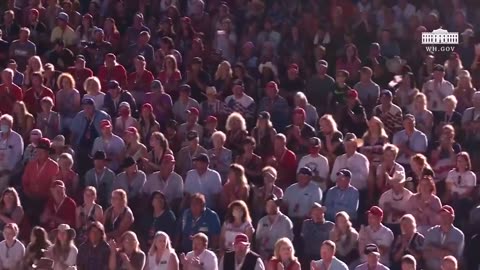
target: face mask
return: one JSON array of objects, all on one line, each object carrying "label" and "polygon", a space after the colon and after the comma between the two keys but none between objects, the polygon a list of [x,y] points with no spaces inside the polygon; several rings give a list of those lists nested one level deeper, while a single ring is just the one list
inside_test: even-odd
[{"label": "face mask", "polygon": [[0,131],[1,133],[5,133],[9,132],[10,129],[8,125],[0,125]]},{"label": "face mask", "polygon": [[243,216],[243,212],[238,210],[234,210],[233,212],[232,210],[232,215],[236,218],[241,218]]}]

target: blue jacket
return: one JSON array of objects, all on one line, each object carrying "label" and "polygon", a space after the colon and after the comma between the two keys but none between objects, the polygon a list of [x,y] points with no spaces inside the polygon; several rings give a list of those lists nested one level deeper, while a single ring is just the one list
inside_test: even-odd
[{"label": "blue jacket", "polygon": [[137,107],[135,99],[133,97],[128,91],[123,90],[120,94],[119,102],[117,103],[115,107],[114,101],[110,93],[106,93],[104,100],[104,108],[105,112],[109,114],[111,118],[116,119],[114,118],[118,117],[118,112],[119,106],[121,102],[127,102],[130,106],[131,111],[131,115],[135,118],[139,117],[138,116],[137,111]]},{"label": "blue jacket", "polygon": [[[73,119],[70,126],[70,130],[72,134],[74,137],[74,141],[71,142],[73,147],[75,148],[77,147],[88,124],[86,118],[85,113],[83,110],[76,114],[76,115]],[[98,134],[101,134],[100,122],[105,119],[111,121],[111,117],[106,113],[105,112],[100,110],[96,110],[95,112],[93,124]]]}]

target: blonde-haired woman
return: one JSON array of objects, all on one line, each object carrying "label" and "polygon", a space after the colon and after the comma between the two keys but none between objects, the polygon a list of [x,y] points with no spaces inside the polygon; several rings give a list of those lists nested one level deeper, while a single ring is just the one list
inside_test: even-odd
[{"label": "blonde-haired woman", "polygon": [[[384,145],[389,142],[387,133],[385,131],[383,123],[379,117],[373,116],[368,122],[368,128],[366,132],[363,137],[363,146],[360,148],[360,152],[365,155],[368,159],[370,163],[369,178],[369,183],[371,184],[375,183],[376,169],[382,161]],[[376,189],[369,188],[369,198],[372,203],[374,199],[374,190]]]},{"label": "blonde-haired woman", "polygon": [[133,231],[127,231],[123,233],[118,244],[114,239],[109,241],[110,248],[109,269],[114,270],[130,269],[141,270],[144,268],[146,259],[145,257],[145,253],[140,249],[140,245],[137,236]]},{"label": "blonde-haired woman", "polygon": [[179,270],[179,260],[172,246],[171,241],[169,235],[161,231],[159,231],[155,234],[153,242],[149,250],[148,255],[147,262],[145,270]]},{"label": "blonde-haired woman", "polygon": [[270,119],[271,116],[269,112],[263,111],[259,113],[257,120],[256,125],[251,132],[251,136],[254,138],[257,143],[255,149],[255,153],[264,159],[269,157],[274,154],[274,147],[273,143],[277,132],[273,127],[272,123]]},{"label": "blonde-haired woman", "polygon": [[56,177],[56,180],[62,180],[66,187],[66,192],[68,196],[76,199],[78,196],[79,176],[73,169],[74,161],[73,156],[69,153],[63,153],[59,155],[58,163],[59,167],[59,171]]},{"label": "blonde-haired woman", "polygon": [[32,74],[38,72],[42,74],[44,73],[44,70],[42,61],[40,57],[36,55],[30,58],[26,67],[26,69],[24,73],[25,74],[24,83],[22,87],[25,91],[32,85]]},{"label": "blonde-haired woman", "polygon": [[319,119],[319,123],[320,131],[318,134],[318,138],[322,141],[322,148],[321,153],[328,158],[329,164],[333,165],[337,156],[343,154],[343,150],[342,145],[343,135],[338,129],[337,124],[331,114],[325,114]]},{"label": "blonde-haired woman", "polygon": [[170,54],[165,56],[163,69],[158,73],[158,79],[162,84],[166,93],[172,96],[172,99],[176,100],[176,98],[178,95],[176,92],[179,85],[182,80],[182,76],[180,71],[179,71],[176,58]]},{"label": "blonde-haired woman", "polygon": [[236,200],[240,200],[247,201],[249,196],[250,188],[248,181],[245,174],[245,170],[243,166],[239,164],[234,163],[230,165],[230,169],[227,182],[224,184],[221,195],[221,198],[223,209],[226,209],[230,203]]},{"label": "blonde-haired woman", "polygon": [[33,115],[27,111],[26,104],[22,101],[16,101],[13,106],[12,112],[13,122],[13,130],[20,134],[25,141],[29,141],[30,133],[33,129],[35,124],[35,119]]},{"label": "blonde-haired woman", "polygon": [[408,204],[408,213],[412,214],[415,217],[417,225],[417,229],[420,233],[425,234],[427,230],[438,223],[438,212],[442,206],[441,200],[436,195],[436,187],[433,178],[430,176],[425,176],[419,180],[417,188],[417,192],[409,199]]},{"label": "blonde-haired woman", "polygon": [[417,231],[417,226],[416,221],[414,216],[410,214],[406,214],[400,218],[400,224],[401,234],[397,236],[392,247],[392,256],[393,264],[400,264],[401,260],[403,256],[409,254],[415,257],[416,261],[421,263],[422,255],[422,249],[424,242],[424,236]]},{"label": "blonde-haired woman", "polygon": [[76,228],[78,232],[77,243],[82,243],[88,239],[88,226],[93,222],[103,222],[103,210],[101,206],[96,203],[97,196],[97,192],[96,188],[91,186],[87,186],[84,190],[83,195],[83,205],[77,206],[76,211]]},{"label": "blonde-haired woman", "polygon": [[373,191],[374,195],[371,202],[376,202],[379,196],[391,188],[390,184],[390,180],[393,176],[395,172],[405,172],[404,167],[395,161],[397,157],[399,151],[398,147],[392,144],[387,143],[383,147],[383,158],[381,163],[377,165],[373,171],[374,175],[374,182],[370,183],[373,186],[369,186],[369,194]]},{"label": "blonde-haired woman", "polygon": [[350,220],[350,216],[346,212],[342,211],[336,214],[335,219],[335,225],[333,229],[330,233],[330,238],[336,245],[336,256],[348,265],[358,258],[358,242],[359,236],[358,232],[354,229]]},{"label": "blonde-haired woman", "polygon": [[274,167],[270,166],[266,166],[261,170],[263,181],[263,185],[255,185],[253,188],[253,196],[252,211],[255,221],[263,217],[265,210],[266,199],[273,195],[281,199],[283,196],[283,190],[275,184],[277,177],[278,172]]},{"label": "blonde-haired woman", "polygon": [[274,251],[274,255],[267,264],[266,270],[276,270],[280,269],[289,270],[300,270],[301,266],[298,260],[295,256],[295,251],[292,243],[290,239],[286,238],[279,238],[275,244]]},{"label": "blonde-haired woman", "polygon": [[119,239],[125,232],[129,230],[132,225],[134,221],[133,213],[128,206],[128,200],[127,195],[125,191],[121,189],[117,189],[112,192],[111,201],[111,206],[106,210],[104,215],[105,219],[104,220],[105,232],[108,239]]},{"label": "blonde-haired woman", "polygon": [[472,79],[469,70],[461,70],[458,75],[457,80],[458,80],[457,87],[454,89],[453,94],[457,99],[458,102],[456,110],[460,113],[462,113],[468,108],[473,107],[473,95],[476,91],[472,83]]},{"label": "blonde-haired woman", "polygon": [[427,109],[427,96],[423,93],[419,93],[414,97],[414,102],[412,108],[410,112],[415,118],[416,128],[427,136],[429,140],[431,137],[434,122],[433,113]]},{"label": "blonde-haired woman", "polygon": [[75,80],[70,73],[62,73],[57,80],[58,89],[60,89],[56,94],[56,99],[55,97],[56,104],[56,108],[61,117],[61,121],[62,131],[70,126],[71,121],[80,110],[80,95],[79,91],[75,87]]},{"label": "blonde-haired woman", "polygon": [[98,77],[93,76],[88,78],[87,78],[84,83],[84,88],[86,92],[86,93],[83,98],[92,98],[95,102],[95,108],[98,109],[102,109],[104,104],[105,93],[101,92],[101,83]]},{"label": "blonde-haired woman", "polygon": [[231,65],[228,61],[222,61],[218,66],[216,71],[214,75],[214,85],[217,90],[218,90],[218,94],[221,98],[225,98],[231,94],[232,83],[233,79],[233,71]]},{"label": "blonde-haired woman", "polygon": [[140,135],[136,127],[130,127],[125,130],[125,132],[123,138],[125,142],[126,146],[125,153],[124,157],[132,157],[135,161],[139,162],[148,157],[148,153],[147,148],[145,145],[140,142]]},{"label": "blonde-haired woman", "polygon": [[246,129],[246,121],[244,117],[240,113],[234,112],[228,116],[226,123],[226,132],[227,138],[225,143],[225,147],[229,148],[233,153],[234,157],[242,152],[243,143],[249,132]]}]

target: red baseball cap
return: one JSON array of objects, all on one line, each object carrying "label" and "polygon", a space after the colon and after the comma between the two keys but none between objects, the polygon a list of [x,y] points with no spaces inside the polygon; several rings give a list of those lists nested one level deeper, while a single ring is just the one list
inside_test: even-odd
[{"label": "red baseball cap", "polygon": [[293,112],[293,114],[300,114],[304,116],[305,118],[306,114],[306,113],[304,109],[299,107],[296,107]]},{"label": "red baseball cap", "polygon": [[234,245],[240,244],[243,245],[249,245],[250,243],[248,238],[247,235],[246,235],[242,233],[236,235],[234,241]]},{"label": "red baseball cap", "polygon": [[38,9],[34,8],[31,8],[30,11],[30,13],[35,14],[37,16],[39,16],[39,12]]},{"label": "red baseball cap", "polygon": [[218,122],[218,119],[214,116],[208,116],[206,119],[206,123],[214,123]]},{"label": "red baseball cap", "polygon": [[164,155],[162,162],[170,162],[174,163],[175,161],[175,157],[171,154],[168,154]]},{"label": "red baseball cap", "polygon": [[352,98],[357,99],[358,97],[358,92],[356,90],[352,89],[348,91],[347,96],[348,98]]},{"label": "red baseball cap", "polygon": [[269,88],[278,89],[278,87],[277,83],[273,81],[269,81],[266,85],[266,88]]},{"label": "red baseball cap", "polygon": [[449,205],[444,205],[439,211],[440,213],[445,212],[449,214],[453,217],[455,216],[455,210]]},{"label": "red baseball cap", "polygon": [[142,105],[142,109],[147,109],[151,112],[153,111],[153,107],[150,103],[146,103]]},{"label": "red baseball cap", "polygon": [[367,213],[380,218],[383,218],[384,212],[383,214],[383,210],[380,207],[376,206],[372,206],[367,212]]},{"label": "red baseball cap", "polygon": [[137,134],[138,132],[138,130],[134,127],[128,127],[126,130],[127,133],[133,134]]},{"label": "red baseball cap", "polygon": [[294,70],[298,72],[299,70],[299,66],[297,64],[293,63],[294,64],[290,64],[288,68],[288,70]]},{"label": "red baseball cap", "polygon": [[100,123],[100,128],[102,128],[102,129],[106,127],[110,127],[112,126],[110,121],[108,120],[102,120]]},{"label": "red baseball cap", "polygon": [[199,111],[198,109],[194,107],[190,107],[187,111],[188,114],[196,114],[194,115],[199,116]]}]

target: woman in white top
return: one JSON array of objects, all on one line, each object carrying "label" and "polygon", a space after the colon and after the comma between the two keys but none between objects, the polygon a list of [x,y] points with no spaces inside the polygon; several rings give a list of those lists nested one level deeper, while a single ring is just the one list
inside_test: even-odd
[{"label": "woman in white top", "polygon": [[73,240],[74,240],[76,235],[75,230],[71,228],[68,224],[60,224],[57,229],[52,232],[55,237],[55,241],[54,245],[49,248],[46,253],[47,257],[54,261],[54,270],[69,270],[76,266],[76,261],[78,250],[74,244]]},{"label": "woman in white top", "polygon": [[242,233],[246,235],[251,241],[253,236],[254,230],[248,208],[244,201],[236,200],[229,204],[225,217],[225,222],[222,227],[220,237],[220,246],[221,253],[233,250],[233,243],[236,236],[237,235]]},{"label": "woman in white top", "polygon": [[148,255],[147,264],[145,270],[179,270],[179,260],[176,254],[174,249],[172,247],[170,239],[168,235],[165,232],[159,231],[155,235],[154,240],[149,250]]},{"label": "woman in white top", "polygon": [[101,222],[103,221],[103,210],[101,206],[96,203],[97,196],[97,192],[96,188],[91,186],[87,186],[83,193],[83,198],[84,204],[77,207],[76,212],[76,228],[79,232],[79,236],[77,239],[77,243],[83,243],[87,238],[86,234],[88,225],[92,222],[96,221]]},{"label": "woman in white top", "polygon": [[87,78],[84,83],[84,88],[86,92],[84,98],[92,98],[95,102],[95,108],[98,109],[102,109],[104,104],[105,93],[101,92],[101,85],[100,81],[97,77],[93,76],[88,78]]},{"label": "woman in white top", "polygon": [[21,264],[25,254],[25,247],[17,238],[19,231],[17,224],[13,223],[9,223],[5,225],[3,231],[4,241],[0,242],[0,263],[1,269],[20,269]]},{"label": "woman in white top", "polygon": [[448,174],[446,181],[447,189],[442,202],[451,204],[456,210],[458,212],[456,216],[456,222],[462,222],[469,216],[469,212],[473,206],[472,195],[476,185],[476,175],[471,170],[471,160],[469,154],[466,152],[461,152],[457,154],[456,161],[456,168],[451,170]]}]

